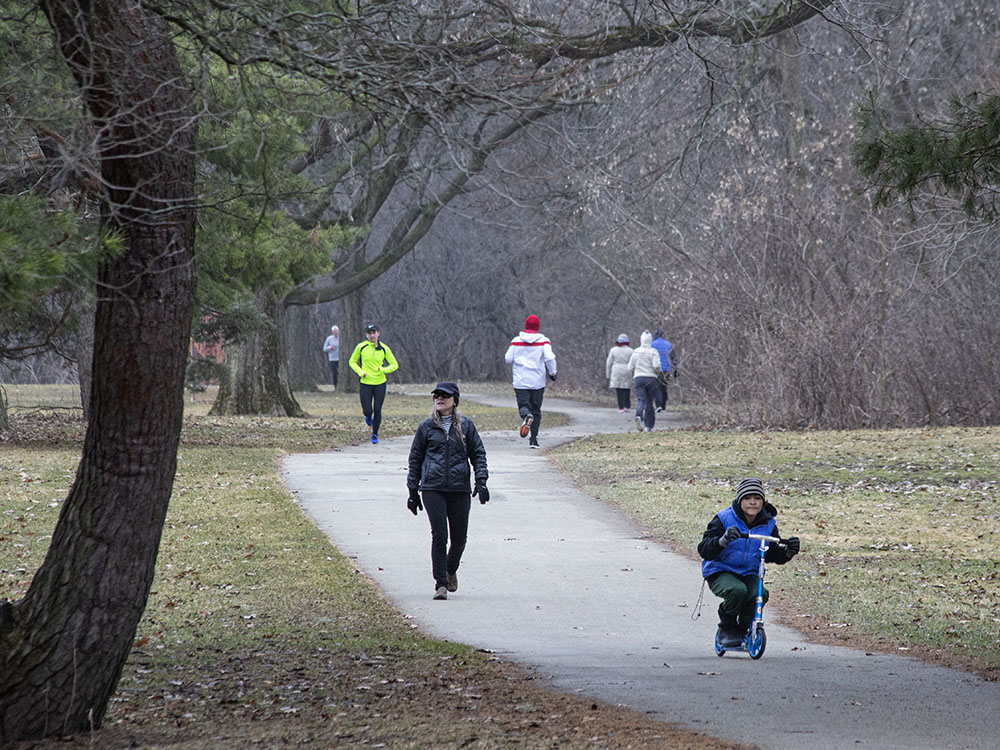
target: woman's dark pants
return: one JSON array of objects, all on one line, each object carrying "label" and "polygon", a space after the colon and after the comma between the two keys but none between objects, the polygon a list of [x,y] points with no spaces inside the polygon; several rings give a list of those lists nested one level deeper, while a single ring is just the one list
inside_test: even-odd
[{"label": "woman's dark pants", "polygon": [[642,418],[644,427],[651,431],[655,425],[655,401],[658,388],[656,377],[636,377],[633,381],[637,399],[637,409],[636,416]]},{"label": "woman's dark pants", "polygon": [[615,388],[616,392],[618,407],[620,409],[630,409],[631,407],[630,388]]},{"label": "woman's dark pants", "polygon": [[[466,544],[471,501],[470,492],[443,492],[424,490],[422,494],[423,503],[431,528],[431,550],[432,570],[435,581],[435,588],[448,585],[448,573],[457,573]],[[450,535],[450,548],[448,545]]]}]

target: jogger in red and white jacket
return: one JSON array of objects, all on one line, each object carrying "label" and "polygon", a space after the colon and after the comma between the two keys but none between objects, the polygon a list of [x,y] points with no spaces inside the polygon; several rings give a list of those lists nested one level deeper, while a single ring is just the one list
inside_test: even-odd
[{"label": "jogger in red and white jacket", "polygon": [[538,448],[537,437],[541,419],[541,407],[547,377],[555,382],[557,371],[556,359],[549,339],[539,332],[540,322],[538,316],[530,315],[525,319],[524,330],[514,337],[505,355],[505,361],[512,365],[513,385],[522,422],[520,429],[521,438],[530,435],[529,447]]}]

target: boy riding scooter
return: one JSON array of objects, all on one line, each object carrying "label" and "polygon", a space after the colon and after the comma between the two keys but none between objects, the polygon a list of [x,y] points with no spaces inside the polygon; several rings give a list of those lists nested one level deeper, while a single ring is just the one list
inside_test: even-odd
[{"label": "boy riding scooter", "polygon": [[[703,559],[702,572],[712,593],[723,599],[719,607],[719,645],[726,647],[736,647],[740,645],[754,618],[758,590],[759,548],[756,541],[746,538],[747,533],[780,537],[775,521],[776,509],[766,501],[762,481],[757,478],[747,478],[740,482],[733,504],[715,515],[709,524],[698,547],[698,552]],[[768,547],[764,561],[784,565],[798,553],[800,545],[798,537],[790,537]],[[763,602],[767,602],[768,592],[763,589]]]}]

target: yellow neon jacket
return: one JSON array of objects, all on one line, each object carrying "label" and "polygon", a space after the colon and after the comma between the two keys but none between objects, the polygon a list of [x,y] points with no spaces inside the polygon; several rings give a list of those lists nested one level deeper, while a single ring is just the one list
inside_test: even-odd
[{"label": "yellow neon jacket", "polygon": [[349,361],[350,367],[359,375],[361,383],[369,385],[377,385],[386,382],[385,375],[398,370],[398,364],[390,349],[386,344],[379,342],[378,347],[366,340],[358,344],[353,351]]}]

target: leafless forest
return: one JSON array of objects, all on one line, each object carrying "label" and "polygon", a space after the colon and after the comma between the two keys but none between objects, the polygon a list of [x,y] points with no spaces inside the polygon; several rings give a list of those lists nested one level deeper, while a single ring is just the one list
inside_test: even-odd
[{"label": "leafless forest", "polygon": [[[678,349],[684,398],[723,404],[727,421],[794,428],[994,423],[1000,419],[1000,251],[997,227],[969,220],[954,200],[937,194],[875,213],[850,159],[858,105],[871,91],[892,101],[900,120],[942,113],[952,97],[998,87],[998,8],[994,2],[893,2],[873,8],[865,26],[816,21],[744,50],[721,42],[711,48],[675,49],[636,69],[629,58],[611,61],[622,83],[595,103],[563,113],[497,157],[475,192],[454,203],[411,255],[367,289],[364,308],[400,357],[402,380],[505,378],[502,352],[528,312],[538,314],[556,349],[562,379],[582,387],[604,387],[604,356],[617,334],[661,327]],[[319,343],[340,310],[334,303],[291,318],[291,362],[295,380],[323,380]]]},{"label": "leafless forest", "polygon": [[[876,210],[851,161],[860,103],[877,96],[901,123],[943,116],[953,98],[998,88],[1000,11],[994,1],[894,0],[886,3],[832,3],[808,22],[746,44],[709,36],[656,49],[608,55],[576,78],[593,90],[508,137],[441,210],[412,250],[375,280],[333,301],[286,298],[287,378],[295,388],[327,382],[321,343],[333,322],[345,329],[344,358],[365,322],[376,321],[402,364],[396,381],[506,379],[502,353],[528,313],[538,314],[558,353],[561,381],[599,392],[604,386],[604,356],[617,334],[662,328],[678,350],[684,401],[717,404],[725,422],[794,428],[996,423],[1000,418],[1000,293],[1000,257],[997,226],[967,218],[956,198],[927,192],[909,204]],[[451,180],[440,164],[461,160],[486,109],[465,106],[425,128],[404,172],[368,224],[351,263],[384,253],[402,216]],[[6,379],[73,380],[77,374],[52,352],[6,370]],[[300,169],[315,178],[323,164],[319,160]]]}]

